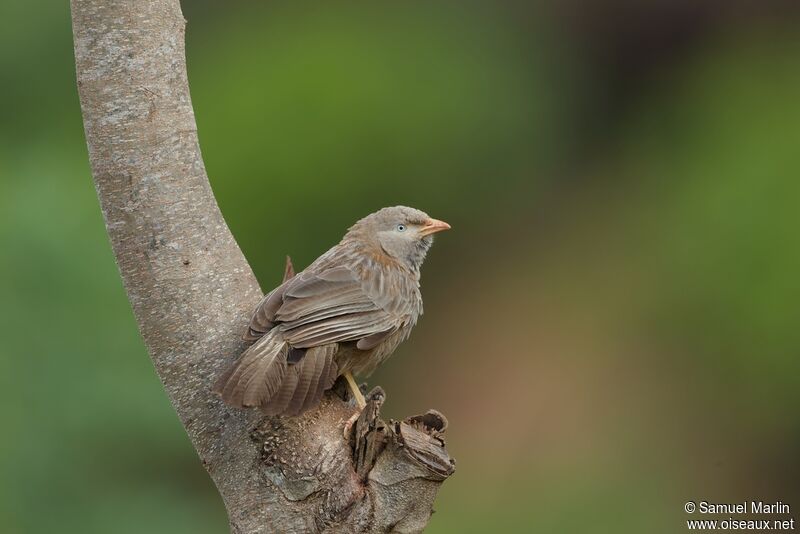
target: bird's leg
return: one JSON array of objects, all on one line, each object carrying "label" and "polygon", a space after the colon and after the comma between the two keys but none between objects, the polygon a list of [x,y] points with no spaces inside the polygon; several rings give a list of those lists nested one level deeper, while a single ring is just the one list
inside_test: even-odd
[{"label": "bird's leg", "polygon": [[366,401],[357,384],[351,372],[347,371],[344,376],[360,410],[362,410],[366,405]]},{"label": "bird's leg", "polygon": [[352,395],[355,399],[359,410],[351,416],[348,421],[345,422],[343,433],[345,439],[349,439],[350,434],[354,425],[362,413],[366,405],[366,401],[351,372],[347,371],[344,375]]}]

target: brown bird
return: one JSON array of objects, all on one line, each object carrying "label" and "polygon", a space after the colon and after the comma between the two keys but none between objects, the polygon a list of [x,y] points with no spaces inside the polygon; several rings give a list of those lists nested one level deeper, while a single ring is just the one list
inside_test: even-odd
[{"label": "brown bird", "polygon": [[408,337],[423,309],[419,286],[420,268],[433,241],[432,234],[451,228],[448,224],[413,208],[398,206],[382,209],[365,217],[352,226],[341,241],[301,272],[285,281],[265,296],[254,312],[244,339],[256,342],[246,350],[232,367],[219,378],[214,389],[230,405],[241,408],[257,407],[267,415],[297,415],[318,405],[324,392],[332,387],[338,375],[345,377],[360,407],[364,407],[364,399],[352,375],[368,375]]}]

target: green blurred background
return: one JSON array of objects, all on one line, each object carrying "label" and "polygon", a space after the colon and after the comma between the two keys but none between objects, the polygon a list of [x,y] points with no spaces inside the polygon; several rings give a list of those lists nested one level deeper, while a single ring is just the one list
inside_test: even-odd
[{"label": "green blurred background", "polygon": [[[410,341],[369,380],[388,390],[387,415],[397,418],[435,406],[450,418],[449,447],[459,469],[442,489],[428,532],[684,532],[684,501],[783,500],[800,509],[800,238],[800,4],[794,1],[656,2],[596,1],[325,4],[184,0],[190,80],[205,162],[223,213],[266,290],[278,282],[286,252],[302,267],[337,241],[351,222],[381,206],[408,203],[452,223],[454,230],[438,239],[423,272],[426,313]],[[107,241],[90,176],[75,85],[68,4],[51,0],[4,0],[0,7],[0,416],[0,531],[4,533],[220,533],[228,529],[224,510],[167,400],[140,340]]]}]

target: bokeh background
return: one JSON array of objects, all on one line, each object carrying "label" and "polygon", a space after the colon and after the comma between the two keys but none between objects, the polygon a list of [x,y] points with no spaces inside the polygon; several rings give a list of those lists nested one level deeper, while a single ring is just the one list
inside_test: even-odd
[{"label": "bokeh background", "polygon": [[[429,532],[684,532],[684,501],[783,500],[800,510],[800,77],[800,4],[794,1],[602,1],[398,3],[352,4],[184,0],[190,80],[205,163],[226,219],[266,289],[280,280],[285,253],[302,267],[334,243],[354,220],[384,205],[411,204],[451,223],[454,229],[438,239],[422,274],[427,313],[412,337],[369,381],[388,390],[387,415],[400,417],[434,407],[449,416],[449,449],[458,461],[457,473],[443,486]],[[49,0],[3,0],[0,11],[0,531],[7,533],[220,533],[228,528],[223,509],[163,392],[138,335],[108,244],[90,176],[75,85],[68,4]]]}]

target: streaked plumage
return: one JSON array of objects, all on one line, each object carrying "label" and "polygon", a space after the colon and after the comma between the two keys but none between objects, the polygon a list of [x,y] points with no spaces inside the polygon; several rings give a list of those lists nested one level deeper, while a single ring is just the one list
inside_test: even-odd
[{"label": "streaked plumage", "polygon": [[358,375],[368,375],[406,339],[423,310],[419,285],[420,267],[432,242],[431,234],[449,228],[447,224],[429,217],[420,210],[399,206],[383,209],[364,218],[351,227],[340,243],[329,250],[301,272],[287,280],[264,297],[252,316],[245,339],[254,342],[217,382],[215,389],[229,405],[243,408],[257,407],[266,414],[299,414],[317,405],[326,389],[331,388],[337,377],[348,372]]}]

